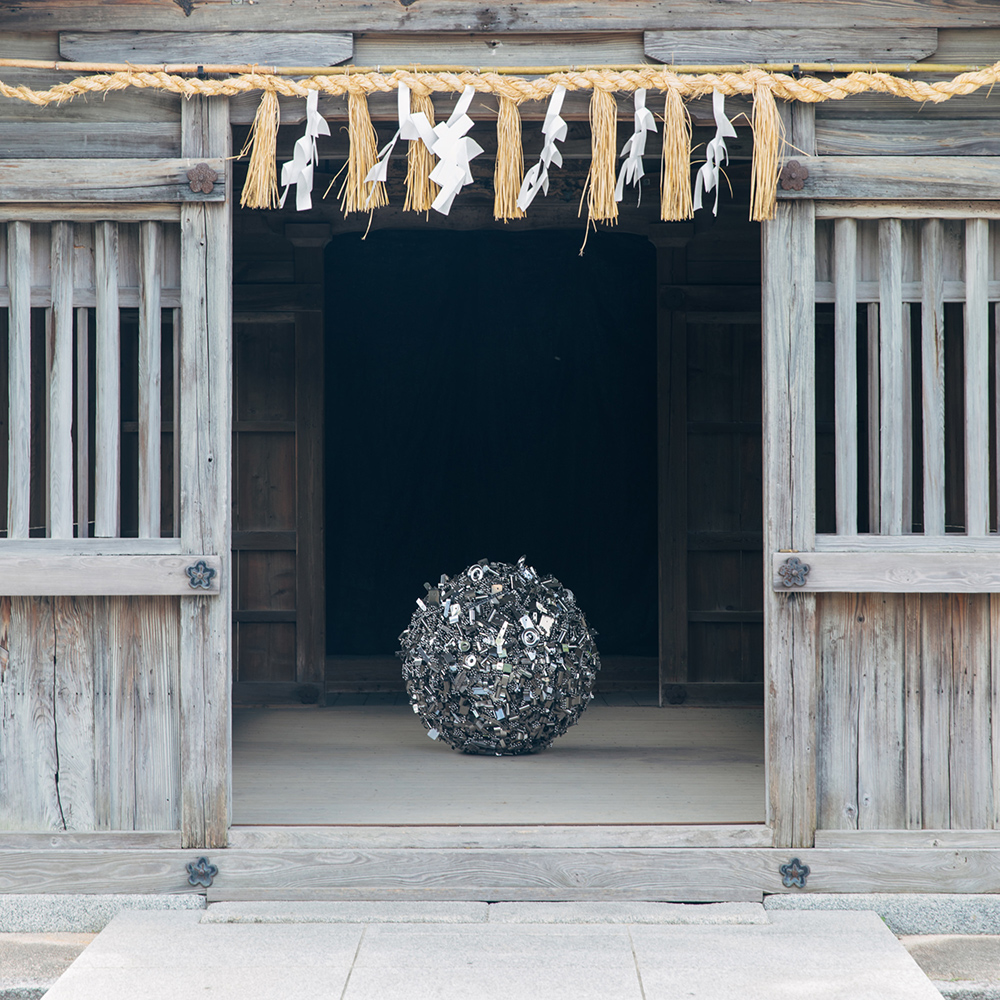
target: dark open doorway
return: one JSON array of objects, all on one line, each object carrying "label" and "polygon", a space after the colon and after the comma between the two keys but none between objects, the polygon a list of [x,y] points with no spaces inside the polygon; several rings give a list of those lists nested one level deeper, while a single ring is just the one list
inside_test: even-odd
[{"label": "dark open doorway", "polygon": [[643,236],[618,234],[595,241],[579,256],[580,232],[455,232],[426,230],[334,237],[327,251],[327,287],[326,380],[327,679],[329,688],[400,688],[396,641],[427,581],[460,571],[481,557],[513,563],[522,554],[544,574],[554,574],[573,590],[599,636],[605,688],[625,685],[655,690],[657,679],[657,413],[655,249]]}]

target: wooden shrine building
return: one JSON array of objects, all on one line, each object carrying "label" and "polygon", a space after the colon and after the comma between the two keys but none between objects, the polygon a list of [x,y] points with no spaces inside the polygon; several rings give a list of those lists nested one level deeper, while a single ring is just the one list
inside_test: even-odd
[{"label": "wooden shrine building", "polygon": [[[977,0],[810,0],[476,3],[465,0],[0,0],[0,892],[208,892],[210,898],[755,899],[772,892],[1000,892],[1000,481],[1000,7]],[[513,562],[521,554],[574,589],[597,631],[603,666],[595,700],[578,725],[542,755],[520,758],[465,758],[429,741],[409,711],[394,651],[423,582],[488,557]],[[397,128],[418,118],[452,137],[433,149]],[[548,182],[522,210],[525,174]]]}]

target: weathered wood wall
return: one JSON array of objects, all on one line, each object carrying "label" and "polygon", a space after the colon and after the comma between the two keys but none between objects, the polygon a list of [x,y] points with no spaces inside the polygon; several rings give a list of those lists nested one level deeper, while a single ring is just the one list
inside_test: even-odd
[{"label": "weathered wood wall", "polygon": [[818,828],[830,830],[991,829],[998,828],[998,737],[1000,726],[1000,600],[990,594],[818,594],[820,684],[817,741]]},{"label": "weathered wood wall", "polygon": [[178,828],[180,795],[178,685],[178,598],[95,598],[0,597],[0,761],[0,830],[13,831],[169,830]]}]

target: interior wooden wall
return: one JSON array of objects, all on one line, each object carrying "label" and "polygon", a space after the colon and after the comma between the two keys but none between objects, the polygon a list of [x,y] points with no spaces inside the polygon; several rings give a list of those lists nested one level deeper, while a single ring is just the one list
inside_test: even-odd
[{"label": "interior wooden wall", "polygon": [[10,831],[170,830],[179,828],[180,777],[178,688],[179,662],[178,598],[73,597],[0,598],[0,761],[0,829]]}]

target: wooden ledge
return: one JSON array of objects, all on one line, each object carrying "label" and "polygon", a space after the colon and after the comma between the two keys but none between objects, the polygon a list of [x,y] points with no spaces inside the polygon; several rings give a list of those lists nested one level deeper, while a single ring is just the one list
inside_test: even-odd
[{"label": "wooden ledge", "polygon": [[214,596],[219,595],[222,566],[220,557],[213,555],[55,555],[42,552],[36,554],[6,554],[0,549],[0,588],[5,596]]}]

